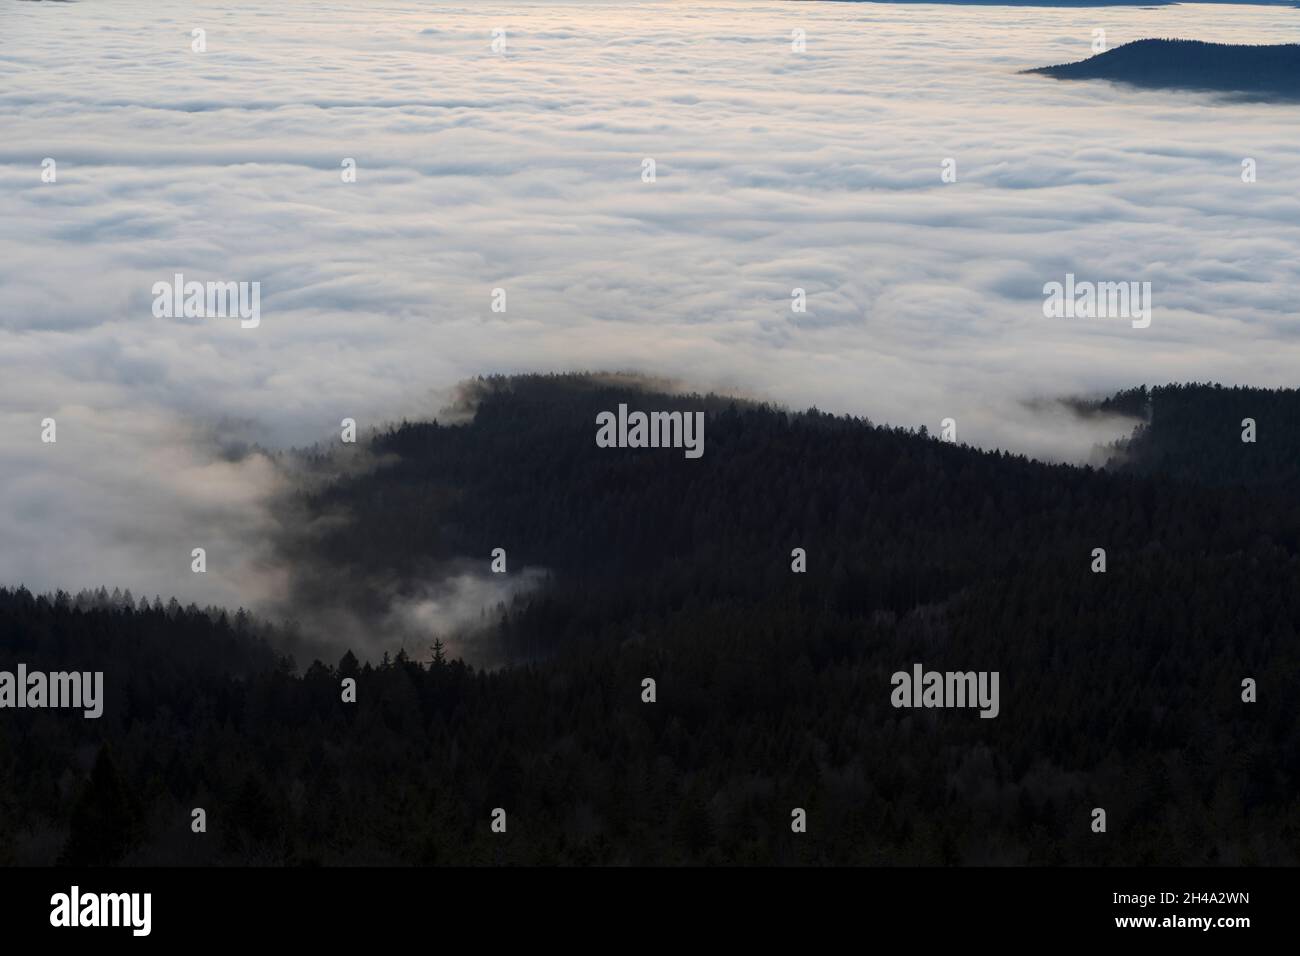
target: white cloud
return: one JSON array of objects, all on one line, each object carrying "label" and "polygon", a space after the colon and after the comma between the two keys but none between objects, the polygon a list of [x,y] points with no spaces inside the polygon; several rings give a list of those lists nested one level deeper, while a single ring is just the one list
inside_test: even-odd
[{"label": "white cloud", "polygon": [[[1094,27],[1104,25],[1111,45],[1144,36],[1178,35],[1229,41],[1274,41],[1297,22],[1290,8],[1201,6],[1075,9],[746,2],[434,4],[412,2],[219,2],[173,8],[126,0],[111,4],[9,4],[0,41],[0,426],[0,509],[6,514],[0,580],[45,587],[106,583],[236,603],[257,576],[260,504],[279,481],[260,455],[229,462],[212,452],[212,427],[275,445],[329,438],[344,415],[363,423],[436,413],[439,396],[462,377],[496,371],[623,367],[903,425],[957,418],[961,440],[1052,456],[1079,456],[1116,426],[1043,417],[1023,400],[1181,379],[1291,385],[1300,361],[1294,296],[1300,277],[1300,131],[1291,108],[1018,76],[1017,69],[1087,57]],[[1070,272],[1089,280],[1151,280],[1156,308],[1153,326],[1043,319],[1041,286]],[[153,318],[150,287],[177,271],[191,278],[262,282],[262,324]],[[239,552],[239,575],[200,587],[174,551],[205,535]],[[36,444],[45,415],[60,417],[58,451]],[[809,314],[789,312],[794,286],[808,290]],[[507,28],[509,55],[490,52],[493,27]],[[190,29],[207,29],[208,53],[190,53]],[[41,158],[57,159],[58,183],[40,183]],[[495,286],[508,289],[508,314],[488,310]],[[1240,159],[1258,160],[1259,182],[1240,182]],[[957,159],[959,182],[940,183],[943,158]],[[358,182],[340,182],[342,158],[357,159]],[[792,28],[807,31],[807,54],[790,53]],[[641,183],[642,158],[656,158],[658,182]]]}]

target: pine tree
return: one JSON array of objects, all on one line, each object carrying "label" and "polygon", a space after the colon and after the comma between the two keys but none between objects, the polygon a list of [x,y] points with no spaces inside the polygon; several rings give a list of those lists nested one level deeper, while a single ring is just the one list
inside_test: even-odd
[{"label": "pine tree", "polygon": [[141,816],[136,802],[124,784],[107,744],[101,746],[92,772],[77,801],[73,811],[69,837],[60,860],[62,865],[85,866],[107,866],[117,864],[138,839]]}]

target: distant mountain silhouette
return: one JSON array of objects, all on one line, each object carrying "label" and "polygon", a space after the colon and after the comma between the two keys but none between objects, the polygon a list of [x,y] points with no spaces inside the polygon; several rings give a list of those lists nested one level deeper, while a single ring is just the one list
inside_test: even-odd
[{"label": "distant mountain silhouette", "polygon": [[1105,79],[1148,88],[1175,88],[1246,94],[1254,98],[1300,100],[1300,44],[1256,45],[1237,45],[1175,39],[1145,39],[1129,43],[1079,62],[1043,67],[1023,72],[1042,74],[1061,79]]},{"label": "distant mountain silhouette", "polygon": [[[1113,7],[1122,6],[1147,8],[1177,5],[1187,0],[833,0],[833,2],[864,2],[899,4],[937,4],[983,6],[1066,7],[1070,8],[1087,7]],[[1295,6],[1295,0],[1196,0],[1201,3],[1244,5]]]},{"label": "distant mountain silhouette", "polygon": [[[912,3],[988,6],[1067,7],[1111,7],[1116,6],[1155,7],[1176,5],[1186,0],[836,0],[836,2],[874,2],[895,4]],[[1294,5],[1294,0],[1197,0],[1201,2],[1218,4],[1287,6]]]}]

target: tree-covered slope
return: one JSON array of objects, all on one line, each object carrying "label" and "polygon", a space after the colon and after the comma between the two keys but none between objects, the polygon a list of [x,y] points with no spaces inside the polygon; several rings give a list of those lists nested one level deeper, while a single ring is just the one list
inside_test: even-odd
[{"label": "tree-covered slope", "polygon": [[[370,461],[302,494],[284,513],[325,532],[284,537],[300,601],[382,602],[376,576],[400,590],[440,561],[509,554],[508,576],[544,566],[549,581],[488,620],[516,665],[482,672],[411,646],[411,659],[317,663],[293,671],[264,653],[261,626],[157,609],[71,608],[22,593],[0,592],[0,663],[83,666],[90,648],[118,669],[100,722],[51,713],[7,712],[0,726],[0,859],[226,862],[926,863],[1296,863],[1300,857],[1300,730],[1291,704],[1300,670],[1300,505],[1290,493],[1041,464],[848,419],[695,396],[664,395],[575,376],[480,380],[470,424],[403,424],[355,451]],[[625,401],[633,408],[706,412],[704,457],[688,461],[679,449],[597,448],[596,415]],[[998,671],[1002,698],[994,720],[967,709],[893,708],[891,674],[921,662],[927,669]],[[209,833],[190,833],[191,808],[208,811]],[[491,833],[490,813],[507,810],[508,833]],[[807,810],[808,832],[791,832],[792,809]],[[1258,681],[1258,702],[1242,702],[1242,679]],[[357,680],[357,703],[340,700],[344,677]],[[1106,834],[1089,829],[1096,807],[1108,811]],[[791,549],[806,550],[807,572],[791,571]],[[1106,549],[1106,572],[1094,573],[1094,548]],[[656,681],[657,701],[643,702],[644,679]]]},{"label": "tree-covered slope", "polygon": [[1117,444],[1109,467],[1137,474],[1169,477],[1188,482],[1220,486],[1231,485],[1273,489],[1293,497],[1300,489],[1300,389],[1265,389],[1189,383],[1129,390],[1098,404],[1096,408],[1132,414],[1145,419],[1128,438]]}]

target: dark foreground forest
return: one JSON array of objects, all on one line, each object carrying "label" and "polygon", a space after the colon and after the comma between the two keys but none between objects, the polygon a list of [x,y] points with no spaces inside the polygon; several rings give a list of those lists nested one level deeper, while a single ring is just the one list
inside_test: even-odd
[{"label": "dark foreground forest", "polygon": [[[72,596],[0,590],[0,668],[104,670],[105,716],[91,721],[65,711],[6,710],[0,723],[0,864],[161,864],[820,863],[841,864],[1294,864],[1300,861],[1300,721],[1294,706],[1300,667],[1300,395],[1193,385],[1127,392],[1079,411],[1121,411],[1146,420],[1104,470],[1044,464],[819,412],[794,413],[715,397],[658,395],[579,376],[477,381],[472,423],[401,425],[354,449],[375,464],[309,483],[284,509],[283,558],[295,564],[294,602],[379,604],[441,563],[508,551],[508,576],[544,569],[543,584],[502,609],[484,608],[484,626],[508,666],[475,669],[430,646],[438,635],[391,658],[293,661],[294,627],[103,591]],[[596,448],[595,415],[622,402],[640,410],[707,410],[704,457],[689,461],[680,450]],[[894,709],[889,677],[919,661],[928,669],[1000,672],[1000,714],[989,720],[970,709]],[[323,452],[304,458],[317,476],[335,459]],[[206,809],[207,833],[191,832],[191,809]],[[1257,442],[1241,442],[1244,417],[1257,419]],[[807,833],[791,832],[792,809],[807,811]],[[1258,702],[1242,702],[1242,679],[1257,680]],[[357,680],[356,703],[341,701],[342,679]],[[793,548],[806,550],[807,572],[791,572]],[[1106,833],[1092,832],[1093,808],[1106,809]],[[507,832],[491,831],[493,809],[507,811]],[[657,701],[642,702],[642,679],[656,680]],[[1106,549],[1106,572],[1094,574],[1094,548]]]}]

